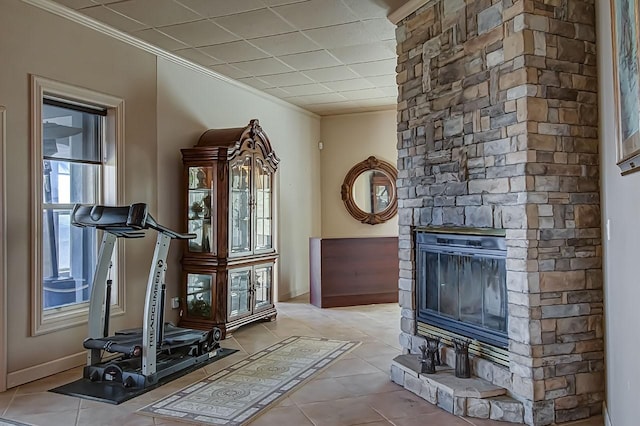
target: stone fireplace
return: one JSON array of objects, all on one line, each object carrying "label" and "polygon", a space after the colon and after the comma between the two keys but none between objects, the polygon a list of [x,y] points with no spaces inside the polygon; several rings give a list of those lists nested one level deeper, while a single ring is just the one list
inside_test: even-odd
[{"label": "stone fireplace", "polygon": [[[600,414],[604,396],[604,364],[598,136],[594,0],[430,0],[398,23],[398,173],[401,330],[400,339],[405,353],[416,354],[424,342],[420,304],[416,294],[419,232],[444,228],[462,230],[477,229],[504,234],[507,325],[507,343],[503,363],[474,356],[472,368],[477,376],[506,389],[507,395],[523,404],[523,422],[533,426],[567,422]],[[471,406],[457,406],[454,400],[453,412],[466,415]]]}]

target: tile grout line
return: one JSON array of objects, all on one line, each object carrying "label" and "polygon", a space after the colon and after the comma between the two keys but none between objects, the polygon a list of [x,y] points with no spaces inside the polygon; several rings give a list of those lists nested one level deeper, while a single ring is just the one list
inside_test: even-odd
[{"label": "tile grout line", "polygon": [[82,399],[80,399],[78,406],[78,408],[76,412],[76,417],[75,426],[79,426],[80,418],[80,411],[82,404]]},{"label": "tile grout line", "polygon": [[17,394],[17,390],[18,390],[20,386],[18,386],[14,390],[10,400],[5,409],[3,410],[2,415],[5,416],[8,409],[10,408],[14,401]]}]

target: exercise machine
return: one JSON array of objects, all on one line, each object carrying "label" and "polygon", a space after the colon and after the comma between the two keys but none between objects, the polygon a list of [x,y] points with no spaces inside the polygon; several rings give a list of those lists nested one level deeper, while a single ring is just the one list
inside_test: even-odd
[{"label": "exercise machine", "polygon": [[[159,225],[149,213],[145,203],[137,203],[129,206],[75,205],[72,214],[71,221],[74,226],[95,228],[104,231],[92,285],[89,305],[88,336],[82,344],[88,352],[87,363],[82,376],[92,382],[121,384],[125,388],[145,388],[157,385],[159,380],[207,361],[216,356],[220,348],[221,331],[217,328],[205,331],[177,327],[173,324],[164,322],[164,304],[166,290],[165,277],[167,255],[172,238],[181,240],[195,238],[196,234],[183,234]],[[157,239],[147,285],[142,328],[119,331],[109,336],[109,322],[111,291],[111,280],[109,276],[113,251],[118,238],[144,238],[146,229],[157,231]]]}]

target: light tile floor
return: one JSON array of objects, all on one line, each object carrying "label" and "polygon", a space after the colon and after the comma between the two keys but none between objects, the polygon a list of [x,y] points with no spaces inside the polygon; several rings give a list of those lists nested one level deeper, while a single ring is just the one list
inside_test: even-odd
[{"label": "light tile floor", "polygon": [[[239,349],[239,352],[138,397],[117,406],[46,392],[51,388],[78,379],[81,375],[81,367],[0,393],[0,417],[42,426],[105,425],[149,426],[154,425],[186,425],[178,422],[137,414],[136,410],[244,358],[249,355],[291,335],[316,336],[346,340],[359,340],[362,344],[255,420],[252,426],[347,426],[351,425],[390,426],[508,426],[508,423],[457,417],[439,409],[393,383],[389,379],[390,362],[401,350],[398,342],[400,310],[396,304],[387,304],[328,309],[320,309],[308,303],[308,297],[303,296],[285,303],[278,303],[278,319],[273,322],[262,322],[243,327],[223,342],[223,347]],[[572,426],[602,426],[604,421],[601,417],[575,423]]]}]

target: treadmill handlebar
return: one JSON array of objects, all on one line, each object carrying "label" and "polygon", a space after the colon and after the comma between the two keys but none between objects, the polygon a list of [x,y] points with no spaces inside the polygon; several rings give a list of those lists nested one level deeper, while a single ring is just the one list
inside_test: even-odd
[{"label": "treadmill handlebar", "polygon": [[83,227],[93,227],[113,234],[119,237],[132,238],[139,238],[144,236],[144,229],[153,229],[170,237],[176,239],[192,239],[196,237],[196,234],[190,233],[183,234],[172,230],[157,223],[155,220],[148,212],[146,203],[137,203],[127,206],[115,206],[89,205],[75,204],[71,217],[71,223],[76,226]]},{"label": "treadmill handlebar", "polygon": [[181,233],[172,230],[159,224],[155,221],[151,215],[147,215],[147,222],[148,228],[150,228],[167,235],[174,239],[191,239],[196,238],[197,235],[194,233]]}]

